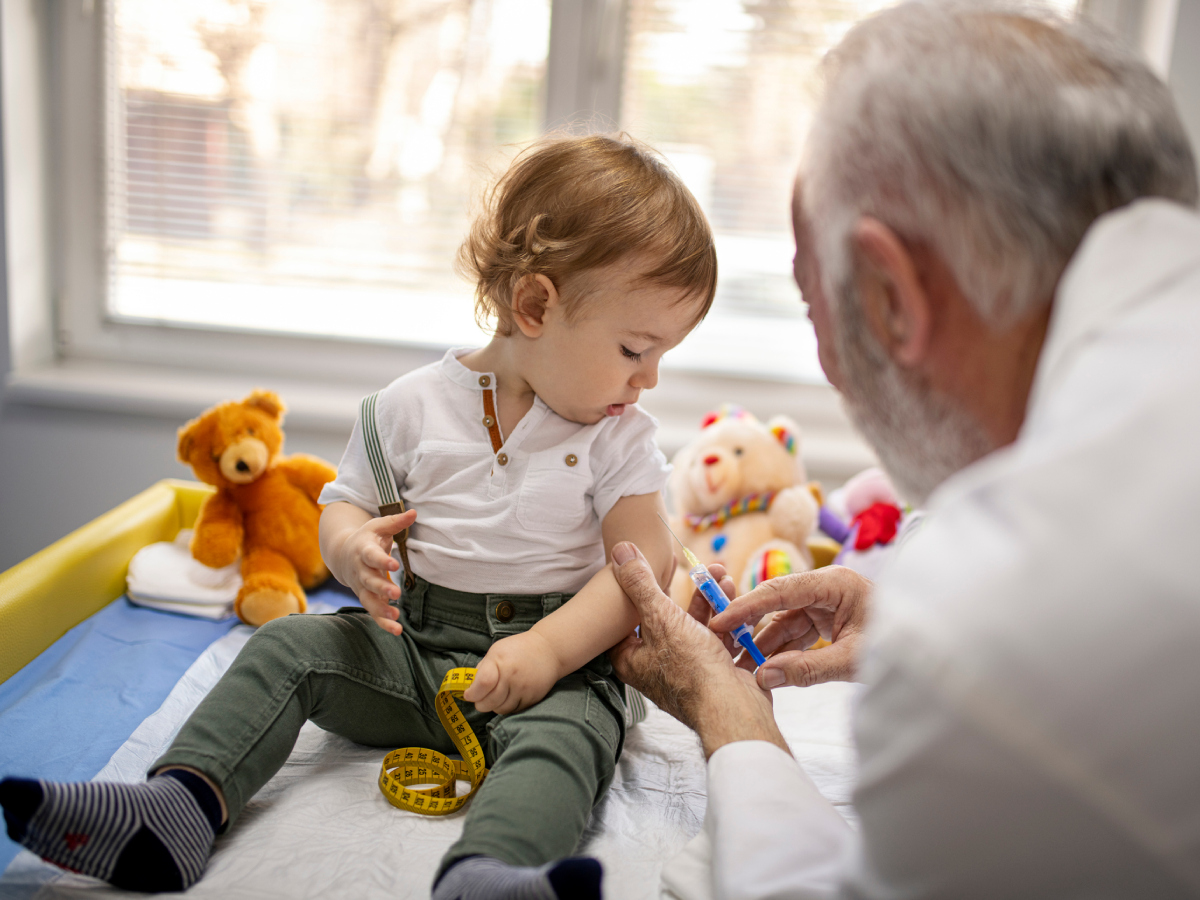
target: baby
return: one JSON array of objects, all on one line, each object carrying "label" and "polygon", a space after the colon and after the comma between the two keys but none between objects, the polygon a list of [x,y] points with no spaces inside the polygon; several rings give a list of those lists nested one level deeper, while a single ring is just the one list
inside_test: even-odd
[{"label": "baby", "polygon": [[[331,572],[358,595],[363,606],[327,616],[292,616],[263,625],[183,728],[146,783],[64,785],[6,778],[0,789],[10,835],[49,861],[138,890],[183,890],[202,874],[215,833],[229,828],[255,792],[284,764],[306,719],[359,743],[383,747],[422,746],[450,754],[455,749],[436,716],[434,697],[445,673],[456,667],[478,667],[462,711],[483,745],[490,772],[466,811],[463,832],[440,863],[433,898],[599,898],[601,871],[595,859],[563,859],[575,850],[593,806],[610,783],[625,733],[624,690],[603,653],[634,629],[638,618],[605,562],[614,544],[631,540],[643,550],[665,587],[674,566],[670,538],[658,516],[669,467],[654,442],[655,420],[635,406],[642,391],[655,387],[660,359],[704,317],[715,293],[716,261],[711,232],[694,198],[663,162],[644,146],[620,137],[546,139],[520,155],[496,186],[459,253],[460,266],[477,281],[477,316],[495,322],[494,336],[483,349],[449,351],[440,362],[405,374],[365,404],[335,479],[322,493],[321,548]],[[407,528],[406,573],[391,553],[393,535]],[[388,490],[396,490],[410,510],[380,517]]]}]

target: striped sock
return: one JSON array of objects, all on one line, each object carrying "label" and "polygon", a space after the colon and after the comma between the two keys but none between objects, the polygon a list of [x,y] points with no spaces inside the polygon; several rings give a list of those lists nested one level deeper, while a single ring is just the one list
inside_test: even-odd
[{"label": "striped sock", "polygon": [[445,872],[434,888],[432,900],[600,900],[602,871],[600,863],[592,858],[570,858],[539,868],[511,866],[491,857],[475,856],[461,859]]},{"label": "striped sock", "polygon": [[214,793],[202,779],[190,773],[174,770],[140,784],[99,782],[61,783],[10,778],[0,781],[0,804],[4,807],[9,836],[45,860],[72,871],[100,878],[120,888],[142,891],[180,891],[197,881],[205,866],[220,818],[219,804]]}]

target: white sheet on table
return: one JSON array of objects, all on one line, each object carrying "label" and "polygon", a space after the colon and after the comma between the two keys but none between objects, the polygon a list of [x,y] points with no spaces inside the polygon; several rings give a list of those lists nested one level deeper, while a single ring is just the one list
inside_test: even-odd
[{"label": "white sheet on table", "polygon": [[[219,838],[204,877],[185,894],[190,898],[388,898],[426,898],[440,857],[461,832],[463,813],[433,819],[397,810],[386,802],[375,785],[383,753],[322,731],[308,723],[285,767],[253,798],[232,832]],[[651,704],[648,719],[631,730],[611,788],[593,814],[579,852],[598,857],[605,866],[605,896],[617,900],[657,898],[661,866],[700,830],[705,808],[705,771],[698,744],[691,732]],[[775,693],[775,713],[795,754],[823,792],[853,822],[850,794],[855,774],[855,761],[848,720],[855,687],[836,684],[804,689],[786,688]],[[189,669],[157,712],[146,719],[97,776],[97,780],[140,782],[150,764],[164,751],[186,718],[222,674],[250,635],[250,629],[241,625],[208,648]],[[136,897],[89,878],[65,873],[22,851],[0,881],[0,898]]]}]

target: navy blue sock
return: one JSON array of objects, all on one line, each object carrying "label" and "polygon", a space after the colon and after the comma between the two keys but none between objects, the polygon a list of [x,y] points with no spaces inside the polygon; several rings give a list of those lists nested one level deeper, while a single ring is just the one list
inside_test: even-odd
[{"label": "navy blue sock", "polygon": [[602,866],[598,860],[588,857],[578,857],[565,859],[553,865],[547,872],[547,877],[558,898],[572,898],[572,900],[601,900]]},{"label": "navy blue sock", "polygon": [[490,856],[471,856],[459,860],[443,873],[433,889],[433,900],[601,900],[602,867],[598,860],[590,858],[570,858],[540,867],[524,867],[512,866]]},{"label": "navy blue sock", "polygon": [[42,858],[64,868],[103,879],[119,887],[139,891],[176,891],[185,889],[197,880],[204,869],[220,818],[220,808],[215,793],[198,776],[175,770],[141,784],[96,782],[62,783],[10,778],[0,781],[0,803],[3,807],[9,835]]}]

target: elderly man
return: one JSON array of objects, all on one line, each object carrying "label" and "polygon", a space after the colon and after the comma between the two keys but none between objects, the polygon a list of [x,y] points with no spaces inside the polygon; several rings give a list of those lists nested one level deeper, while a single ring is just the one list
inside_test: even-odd
[{"label": "elderly man", "polygon": [[[642,632],[613,651],[619,674],[698,732],[708,761],[709,806],[703,834],[663,872],[668,895],[722,897],[1021,898],[1200,896],[1200,526],[1200,223],[1195,162],[1166,88],[1132,56],[1081,27],[991,6],[922,4],[901,6],[859,25],[830,56],[827,95],[814,122],[795,194],[796,274],[816,329],[823,368],[894,477],[931,510],[876,588],[843,568],[787,577],[757,588],[704,628],[662,597],[645,562],[628,543],[612,553],[620,580],[643,614]],[[849,827],[790,756],[762,688],[856,676],[868,684],[856,713],[861,831]],[[734,665],[715,635],[778,608],[759,645],[773,656],[754,678]],[[808,652],[819,633],[833,645]]]}]

